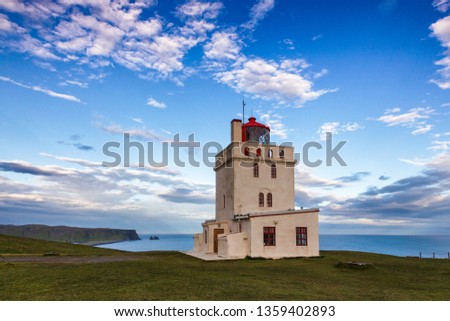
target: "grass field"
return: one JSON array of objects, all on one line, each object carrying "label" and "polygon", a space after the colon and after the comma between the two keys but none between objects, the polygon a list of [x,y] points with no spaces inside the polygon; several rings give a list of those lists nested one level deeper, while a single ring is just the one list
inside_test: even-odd
[{"label": "grass field", "polygon": [[[40,241],[0,235],[0,275],[0,300],[450,300],[450,260],[441,260],[405,258],[358,252],[332,251],[321,252],[322,257],[278,260],[247,260],[205,262],[177,252],[161,252],[129,253],[86,246]],[[341,264],[349,261],[360,261],[370,263],[369,268],[351,268]]]}]

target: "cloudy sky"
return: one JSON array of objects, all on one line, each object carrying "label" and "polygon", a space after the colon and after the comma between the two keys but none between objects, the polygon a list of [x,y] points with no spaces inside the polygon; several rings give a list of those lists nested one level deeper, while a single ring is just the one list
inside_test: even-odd
[{"label": "cloudy sky", "polygon": [[[321,207],[320,228],[322,233],[380,234],[448,234],[450,225],[450,0],[374,0],[362,1],[300,0],[189,1],[175,0],[63,0],[47,1],[1,0],[0,8],[0,224],[40,224],[127,228],[153,233],[190,233],[198,231],[202,220],[214,218],[214,171],[206,164],[177,166],[173,160],[173,150],[169,147],[169,165],[164,167],[150,166],[146,160],[162,161],[165,144],[173,141],[176,134],[185,142],[191,133],[202,146],[211,141],[228,145],[230,119],[242,117],[241,103],[244,96],[247,104],[246,116],[252,114],[272,128],[272,142],[292,142],[300,154],[305,143],[312,141],[324,144],[325,132],[333,132],[333,145],[346,141],[339,153],[348,166],[341,166],[336,162],[311,169],[300,162],[296,170],[296,206]],[[112,160],[101,151],[107,142],[119,142],[121,147],[113,150],[123,156],[123,133],[129,133],[132,141],[145,145],[145,168],[138,167],[137,147],[131,153],[131,166],[103,167],[102,162]],[[325,159],[324,149],[310,154],[311,159]],[[194,155],[197,161],[202,160],[202,149],[197,147]],[[188,161],[187,151],[182,149],[180,159]]]}]

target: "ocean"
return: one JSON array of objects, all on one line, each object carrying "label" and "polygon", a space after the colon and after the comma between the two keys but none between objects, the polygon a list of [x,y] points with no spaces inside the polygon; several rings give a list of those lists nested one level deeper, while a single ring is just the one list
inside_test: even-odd
[{"label": "ocean", "polygon": [[[381,235],[332,235],[327,234],[319,236],[320,250],[338,250],[359,251],[400,256],[420,256],[428,258],[432,257],[439,258],[449,258],[450,246],[450,235],[446,236],[403,236]],[[146,251],[185,251],[192,250],[193,246],[193,238],[192,234],[156,234],[160,240],[149,240],[149,235],[141,234],[141,240],[99,245],[99,247],[135,252]]]}]

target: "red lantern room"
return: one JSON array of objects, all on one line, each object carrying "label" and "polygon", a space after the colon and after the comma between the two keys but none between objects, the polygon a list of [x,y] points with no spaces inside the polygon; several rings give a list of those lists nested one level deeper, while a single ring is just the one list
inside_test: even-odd
[{"label": "red lantern room", "polygon": [[242,141],[244,142],[248,141],[249,142],[256,142],[262,144],[270,144],[270,129],[267,125],[257,122],[255,117],[250,117],[248,122],[242,125]]}]

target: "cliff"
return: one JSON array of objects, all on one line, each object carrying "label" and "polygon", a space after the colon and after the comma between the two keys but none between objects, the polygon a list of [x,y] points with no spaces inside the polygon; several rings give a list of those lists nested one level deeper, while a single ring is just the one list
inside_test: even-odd
[{"label": "cliff", "polygon": [[23,237],[44,240],[73,243],[93,244],[108,243],[132,240],[139,240],[140,238],[135,230],[112,229],[106,228],[83,228],[63,226],[31,225],[24,225],[20,226],[10,225],[0,225],[0,234]]}]

